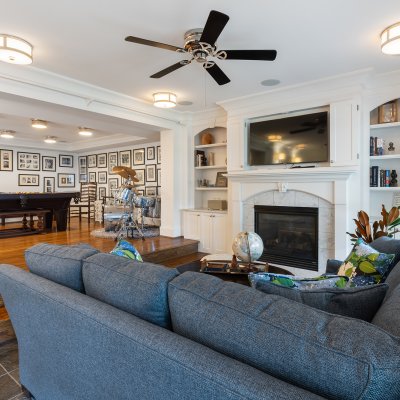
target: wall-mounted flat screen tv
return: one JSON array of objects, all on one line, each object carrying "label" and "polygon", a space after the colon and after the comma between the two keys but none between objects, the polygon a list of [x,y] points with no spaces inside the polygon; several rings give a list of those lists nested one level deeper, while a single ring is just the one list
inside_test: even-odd
[{"label": "wall-mounted flat screen tv", "polygon": [[280,117],[261,120],[257,119],[247,121],[248,143],[248,164],[252,166],[283,164],[291,164],[325,162],[329,160],[329,119],[328,111],[321,111],[304,114]]}]

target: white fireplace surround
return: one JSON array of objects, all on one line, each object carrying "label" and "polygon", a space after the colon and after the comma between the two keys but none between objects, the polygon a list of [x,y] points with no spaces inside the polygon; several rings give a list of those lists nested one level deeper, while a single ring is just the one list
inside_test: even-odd
[{"label": "white fireplace surround", "polygon": [[349,198],[349,178],[357,172],[357,167],[320,167],[318,168],[280,169],[236,171],[229,172],[228,177],[230,181],[230,210],[233,233],[245,230],[254,231],[254,205],[309,207],[317,207],[319,211],[319,247],[318,251],[319,265],[318,272],[313,272],[308,270],[283,266],[296,275],[303,276],[314,276],[325,272],[327,258],[345,259],[348,251],[349,239],[345,232],[348,230],[348,221],[351,220]]}]

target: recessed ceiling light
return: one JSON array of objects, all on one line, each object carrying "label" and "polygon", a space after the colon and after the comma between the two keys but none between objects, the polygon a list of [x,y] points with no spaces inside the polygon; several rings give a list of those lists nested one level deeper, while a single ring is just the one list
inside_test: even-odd
[{"label": "recessed ceiling light", "polygon": [[24,40],[15,36],[4,34],[0,34],[0,60],[8,63],[26,65],[31,64],[33,59],[32,56],[33,48],[31,44]]},{"label": "recessed ceiling light", "polygon": [[0,136],[1,138],[10,139],[14,138],[15,134],[15,131],[11,130],[2,130],[4,131],[0,131]]},{"label": "recessed ceiling light", "polygon": [[185,106],[189,106],[193,104],[193,102],[189,101],[181,101],[177,103],[178,105]]},{"label": "recessed ceiling light", "polygon": [[57,137],[53,136],[48,136],[44,138],[44,142],[49,144],[53,144],[57,142]]},{"label": "recessed ceiling light", "polygon": [[261,83],[261,85],[266,86],[274,86],[280,84],[280,80],[276,79],[266,79],[268,80],[263,80]]},{"label": "recessed ceiling light", "polygon": [[82,127],[79,127],[78,133],[83,136],[91,136],[93,135],[93,131],[91,129]]},{"label": "recessed ceiling light", "polygon": [[32,119],[31,122],[32,120],[31,126],[36,129],[46,129],[47,127],[47,121],[36,119]]},{"label": "recessed ceiling light", "polygon": [[153,94],[153,103],[155,107],[162,108],[171,108],[176,106],[177,98],[178,97],[174,94],[169,92],[159,92]]}]

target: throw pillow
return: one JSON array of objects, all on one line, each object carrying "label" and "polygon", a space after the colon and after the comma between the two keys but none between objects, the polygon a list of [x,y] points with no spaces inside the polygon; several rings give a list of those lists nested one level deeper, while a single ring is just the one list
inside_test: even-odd
[{"label": "throw pillow", "polygon": [[362,240],[363,239],[358,239],[349,255],[339,268],[337,275],[345,276],[350,279],[350,285],[352,287],[369,285],[379,283],[384,281],[384,278],[395,257],[395,254],[390,254],[380,253]]},{"label": "throw pillow", "polygon": [[313,289],[309,285],[308,289],[304,289],[297,290],[297,288],[278,285],[262,279],[255,279],[258,274],[254,274],[255,276],[251,281],[254,288],[268,294],[278,295],[286,298],[330,313],[360,319],[369,322],[373,319],[380,307],[388,289],[388,284],[382,284],[350,288],[330,287]]},{"label": "throw pillow", "polygon": [[139,252],[138,251],[132,244],[125,240],[119,240],[116,246],[112,249],[110,253],[115,255],[120,256],[134,260],[138,261],[143,262],[142,258]]}]

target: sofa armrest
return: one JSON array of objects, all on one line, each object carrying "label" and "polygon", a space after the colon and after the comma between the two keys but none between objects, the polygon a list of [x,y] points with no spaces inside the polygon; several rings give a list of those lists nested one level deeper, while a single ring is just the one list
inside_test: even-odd
[{"label": "sofa armrest", "polygon": [[344,262],[339,260],[333,259],[328,259],[327,261],[326,270],[326,274],[336,274],[340,266],[340,265]]}]

